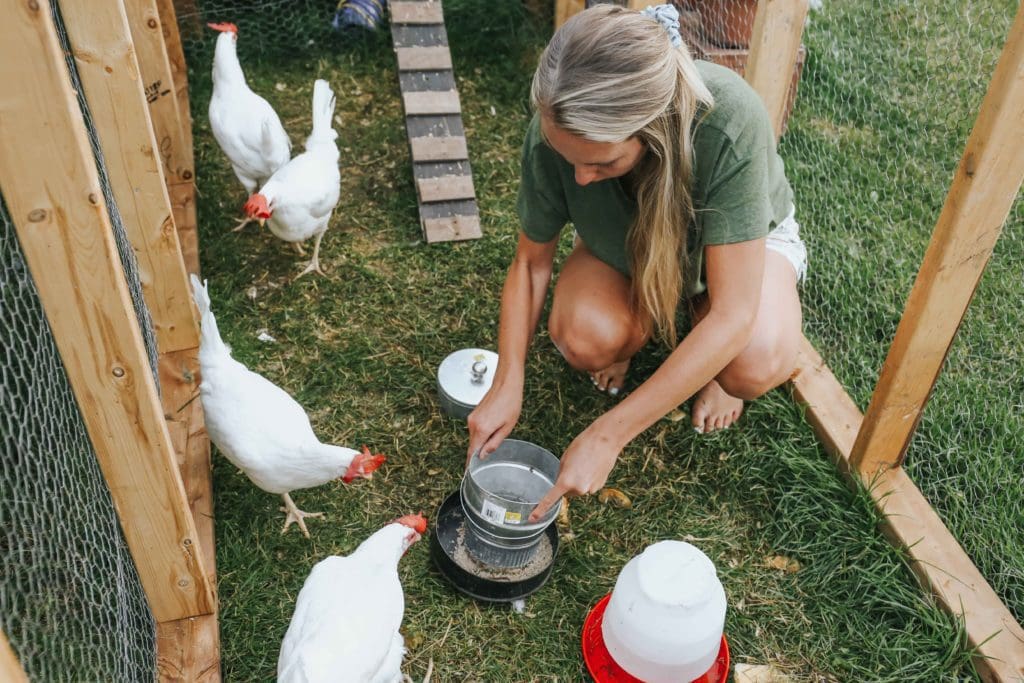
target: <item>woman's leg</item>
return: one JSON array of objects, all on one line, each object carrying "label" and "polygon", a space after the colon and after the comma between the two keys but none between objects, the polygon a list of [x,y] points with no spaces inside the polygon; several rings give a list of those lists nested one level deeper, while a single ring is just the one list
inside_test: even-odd
[{"label": "woman's leg", "polygon": [[622,388],[630,359],[647,341],[642,320],[630,304],[630,282],[626,277],[594,256],[580,240],[576,245],[561,269],[556,282],[548,328],[552,341],[572,367],[589,372],[599,389],[615,394]]},{"label": "woman's leg", "polygon": [[[792,263],[778,251],[767,249],[761,299],[751,342],[718,376],[695,396],[691,412],[693,426],[704,433],[727,427],[739,417],[743,407],[743,400],[753,400],[787,380],[795,367],[798,344],[802,333],[802,312],[796,285],[797,277]],[[707,300],[703,299],[697,303],[695,314],[698,321],[707,311]]]}]

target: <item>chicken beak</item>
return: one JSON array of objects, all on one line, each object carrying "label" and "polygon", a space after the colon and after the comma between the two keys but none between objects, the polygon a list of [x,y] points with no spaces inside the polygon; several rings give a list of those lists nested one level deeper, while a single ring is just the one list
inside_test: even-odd
[{"label": "chicken beak", "polygon": [[258,218],[257,220],[259,225],[261,229],[265,227],[266,219],[264,218]]}]

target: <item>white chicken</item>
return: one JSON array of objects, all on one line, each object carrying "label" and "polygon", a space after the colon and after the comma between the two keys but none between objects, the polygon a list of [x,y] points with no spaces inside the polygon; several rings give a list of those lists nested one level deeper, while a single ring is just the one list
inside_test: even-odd
[{"label": "white chicken", "polygon": [[375,532],[348,556],[330,556],[314,566],[298,596],[295,610],[282,644],[278,662],[278,683],[398,683],[403,680],[401,666],[405,651],[404,640],[399,631],[404,612],[404,596],[397,569],[398,560],[427,530],[427,519],[421,515],[406,515]]},{"label": "white chicken", "polygon": [[347,483],[358,477],[367,478],[386,460],[382,454],[372,455],[364,445],[361,452],[349,448],[321,443],[314,433],[305,411],[289,394],[231,357],[229,347],[221,340],[206,287],[195,275],[191,275],[193,294],[201,315],[201,335],[199,356],[201,375],[200,393],[209,437],[218,449],[260,489],[282,496],[287,514],[282,534],[295,522],[308,539],[309,533],[303,518],[321,517],[323,513],[308,513],[298,509],[290,496],[289,491],[317,486],[338,478]]},{"label": "white chicken", "polygon": [[333,211],[340,197],[340,172],[338,166],[339,154],[336,142],[337,133],[331,128],[336,99],[326,80],[318,79],[314,85],[312,113],[312,132],[305,142],[305,151],[274,173],[258,192],[250,197],[244,208],[246,215],[268,225],[271,231],[280,239],[293,243],[299,254],[304,254],[300,243],[314,237],[315,241],[312,259],[298,277],[312,271],[324,274],[319,263],[319,248]]},{"label": "white chicken", "polygon": [[[237,57],[236,47],[238,28],[232,23],[210,23],[209,27],[220,32],[216,44],[213,69],[213,91],[209,105],[208,114],[212,132],[220,147],[228,158],[237,177],[249,196],[290,160],[291,142],[276,112],[268,102],[249,88]],[[234,230],[239,230],[253,219],[246,217]]]}]

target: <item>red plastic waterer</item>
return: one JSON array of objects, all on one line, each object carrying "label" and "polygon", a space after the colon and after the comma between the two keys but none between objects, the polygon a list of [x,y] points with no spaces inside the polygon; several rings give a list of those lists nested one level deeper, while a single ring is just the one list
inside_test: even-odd
[{"label": "red plastic waterer", "polygon": [[[604,642],[602,624],[605,610],[611,597],[609,592],[591,610],[585,619],[582,637],[582,645],[583,657],[588,670],[595,683],[644,683],[639,679],[633,676],[621,668],[612,657]],[[691,683],[723,683],[727,681],[730,663],[730,656],[727,640],[723,634],[718,655],[710,669]]]}]

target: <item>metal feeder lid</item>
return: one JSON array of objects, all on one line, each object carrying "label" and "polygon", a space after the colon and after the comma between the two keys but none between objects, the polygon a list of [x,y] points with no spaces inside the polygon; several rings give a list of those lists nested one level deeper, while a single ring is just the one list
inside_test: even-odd
[{"label": "metal feeder lid", "polygon": [[461,404],[475,407],[490,389],[498,361],[498,355],[492,351],[474,348],[468,348],[453,352],[444,359],[438,369],[438,386],[449,399]]}]

